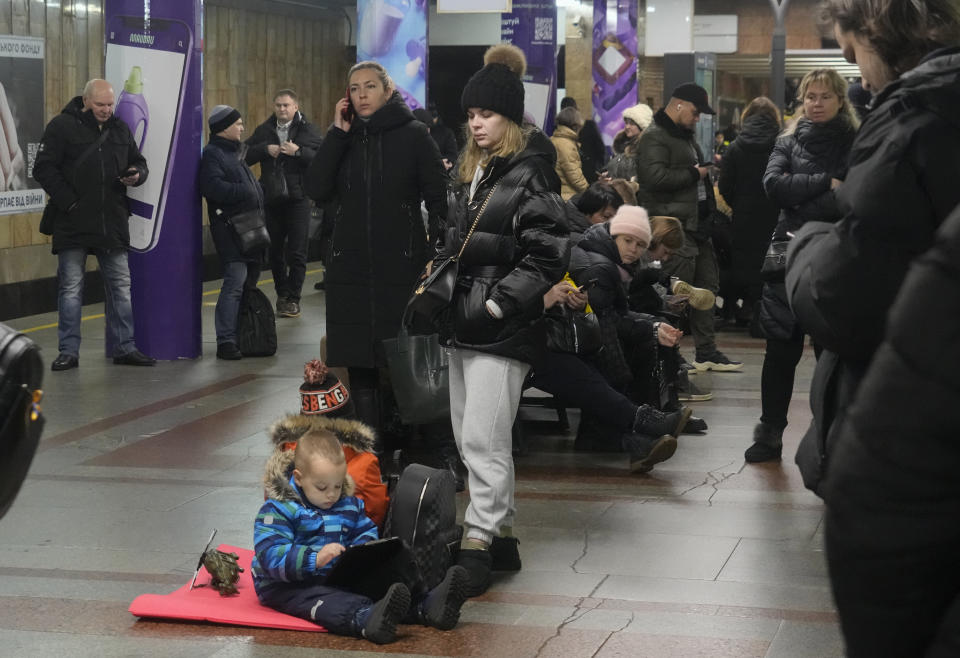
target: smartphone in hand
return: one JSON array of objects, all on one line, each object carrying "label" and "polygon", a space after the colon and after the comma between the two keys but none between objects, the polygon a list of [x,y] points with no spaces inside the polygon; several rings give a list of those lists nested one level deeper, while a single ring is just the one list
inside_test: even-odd
[{"label": "smartphone in hand", "polygon": [[341,111],[341,117],[345,122],[350,123],[354,120],[356,113],[354,107],[350,98],[350,91],[349,86],[346,91],[347,106]]},{"label": "smartphone in hand", "polygon": [[599,280],[595,278],[588,281],[577,289],[581,292],[585,292],[589,290],[598,284]]}]

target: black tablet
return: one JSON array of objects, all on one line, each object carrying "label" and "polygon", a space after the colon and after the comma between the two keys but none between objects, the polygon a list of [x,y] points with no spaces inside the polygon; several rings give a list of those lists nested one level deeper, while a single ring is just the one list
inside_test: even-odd
[{"label": "black tablet", "polygon": [[325,584],[348,589],[364,579],[367,574],[382,567],[398,554],[403,548],[402,540],[397,537],[389,537],[376,540],[347,548],[337,559],[326,579]]}]

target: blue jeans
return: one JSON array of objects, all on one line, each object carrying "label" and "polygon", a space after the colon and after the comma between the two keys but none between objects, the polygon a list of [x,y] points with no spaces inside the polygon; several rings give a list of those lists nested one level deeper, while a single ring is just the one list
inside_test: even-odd
[{"label": "blue jeans", "polygon": [[236,343],[237,339],[236,335],[240,302],[244,287],[255,287],[259,278],[260,272],[259,264],[251,262],[235,261],[223,264],[224,277],[215,310],[215,327],[217,343],[219,345],[230,342]]},{"label": "blue jeans", "polygon": [[105,309],[107,330],[116,340],[113,356],[122,356],[135,350],[133,315],[130,290],[130,278],[126,249],[102,249],[68,248],[58,251],[58,279],[59,283],[58,304],[59,315],[58,326],[59,352],[78,357],[81,333],[82,300],[85,264],[88,253],[93,253],[97,258],[104,283],[106,300]]}]

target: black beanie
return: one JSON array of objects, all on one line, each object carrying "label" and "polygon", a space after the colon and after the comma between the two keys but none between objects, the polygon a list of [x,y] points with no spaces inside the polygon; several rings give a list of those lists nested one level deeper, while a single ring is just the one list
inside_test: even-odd
[{"label": "black beanie", "polygon": [[471,77],[464,88],[461,99],[461,106],[464,111],[473,107],[491,110],[503,115],[517,124],[522,126],[524,111],[524,89],[521,78],[526,68],[526,61],[522,51],[515,46],[507,44],[499,44],[489,48],[484,57],[485,66]]},{"label": "black beanie", "polygon": [[240,112],[231,106],[225,105],[217,105],[212,109],[208,119],[208,123],[211,134],[215,135],[234,124],[241,116]]},{"label": "black beanie", "polygon": [[304,369],[304,382],[299,389],[301,401],[301,414],[310,416],[317,415],[322,415],[332,418],[338,417],[355,418],[355,409],[348,390],[334,373],[330,371],[321,361],[315,359],[306,363]]}]

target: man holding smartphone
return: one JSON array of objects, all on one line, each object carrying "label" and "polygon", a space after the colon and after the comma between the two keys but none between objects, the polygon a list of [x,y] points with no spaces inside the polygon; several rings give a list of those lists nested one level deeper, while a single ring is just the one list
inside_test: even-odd
[{"label": "man holding smartphone", "polygon": [[114,116],[115,94],[110,82],[95,78],[86,83],[82,95],[74,98],[46,127],[33,168],[33,175],[50,197],[42,225],[53,237],[52,250],[58,257],[58,323],[59,355],[52,364],[53,372],[78,368],[84,272],[87,254],[96,255],[106,290],[105,310],[108,334],[115,340],[113,360],[116,365],[153,366],[157,362],[136,349],[127,255],[130,242],[127,188],[140,185],[147,179],[148,168],[126,123]]},{"label": "man holding smartphone", "polygon": [[[693,82],[677,86],[666,105],[656,113],[650,126],[641,134],[637,154],[637,181],[640,187],[637,196],[650,215],[678,217],[684,229],[684,244],[663,266],[664,272],[679,279],[672,286],[672,293],[683,294],[694,286],[716,293],[719,287],[719,272],[711,235],[710,216],[717,207],[709,174],[712,163],[704,164],[704,157],[696,141],[694,131],[701,114],[716,114],[709,104],[707,90]],[[733,371],[741,369],[743,364],[728,358],[716,348],[712,302],[709,308],[696,309],[697,305],[691,297],[690,326],[697,350],[693,365],[699,370]]]},{"label": "man holding smartphone", "polygon": [[248,165],[259,163],[261,167],[260,181],[264,191],[266,224],[271,240],[269,256],[277,297],[277,314],[281,317],[299,317],[301,293],[305,276],[311,203],[303,192],[303,174],[312,161],[322,140],[320,136],[299,110],[297,93],[290,89],[281,89],[274,97],[274,114],[256,128],[253,134],[246,142],[248,149],[245,159]]}]

